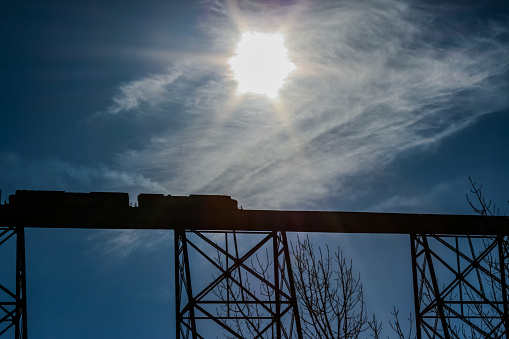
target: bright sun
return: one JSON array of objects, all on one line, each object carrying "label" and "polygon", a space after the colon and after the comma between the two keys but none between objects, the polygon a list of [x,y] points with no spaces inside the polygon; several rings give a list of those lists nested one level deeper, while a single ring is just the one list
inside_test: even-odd
[{"label": "bright sun", "polygon": [[234,78],[238,83],[238,93],[245,93],[249,92],[275,98],[289,73],[293,71],[297,67],[288,59],[288,52],[285,46],[282,34],[274,34],[250,32],[246,32],[242,36],[234,55],[229,61],[234,74]]}]

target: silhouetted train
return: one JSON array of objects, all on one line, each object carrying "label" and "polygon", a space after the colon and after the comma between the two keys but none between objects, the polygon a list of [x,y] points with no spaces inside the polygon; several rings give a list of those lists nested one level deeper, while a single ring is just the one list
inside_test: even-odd
[{"label": "silhouetted train", "polygon": [[[15,194],[9,197],[9,204],[19,206],[93,206],[116,207],[129,207],[129,193],[103,192],[79,193],[73,193],[62,191],[48,191],[18,190]],[[138,197],[138,206],[142,208],[157,208],[186,209],[192,208],[237,209],[237,201],[226,195],[203,195],[177,196],[158,194],[140,194]]]}]

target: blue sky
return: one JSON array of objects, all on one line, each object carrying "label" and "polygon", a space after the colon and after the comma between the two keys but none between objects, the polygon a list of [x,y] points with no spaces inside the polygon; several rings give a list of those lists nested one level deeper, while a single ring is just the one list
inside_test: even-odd
[{"label": "blue sky", "polygon": [[[3,201],[17,189],[129,192],[133,201],[140,192],[181,194],[229,194],[247,209],[294,209],[471,214],[465,198],[469,188],[468,176],[485,185],[485,193],[504,209],[508,198],[509,92],[509,7],[504,1],[462,2],[381,0],[365,1],[286,0],[248,1],[75,1],[19,2],[8,0],[0,13],[2,52],[0,56],[0,187]],[[29,330],[33,338],[65,338],[72,329],[84,338],[121,338],[146,336],[161,339],[172,327],[172,233],[142,232],[28,230]],[[276,101],[255,95],[239,95],[227,61],[244,31],[283,32],[290,57],[298,68],[290,74]],[[407,253],[407,237],[328,237],[346,247],[373,291],[378,271],[369,264],[374,254],[404,267],[407,259],[394,253]],[[373,303],[373,308],[390,311],[396,291]],[[401,270],[401,287],[409,284],[409,271]]]}]

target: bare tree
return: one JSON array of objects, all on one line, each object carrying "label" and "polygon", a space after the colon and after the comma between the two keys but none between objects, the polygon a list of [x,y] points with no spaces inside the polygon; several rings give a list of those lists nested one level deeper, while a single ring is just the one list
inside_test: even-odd
[{"label": "bare tree", "polygon": [[[354,273],[352,262],[347,260],[340,249],[332,254],[327,246],[324,252],[320,247],[316,253],[308,238],[304,242],[299,239],[296,246],[292,246],[291,251],[293,255],[293,272],[303,338],[348,338],[357,339],[363,333],[368,337],[377,339],[381,337],[382,325],[373,314],[372,320],[368,320],[360,276]],[[264,319],[271,316],[254,302],[260,298],[274,301],[273,291],[267,285],[252,282],[250,276],[237,269],[231,272],[230,278],[222,281],[214,292],[217,298],[226,304],[216,310],[218,315],[225,319],[224,324],[235,330],[238,335],[225,334],[224,338],[243,337],[251,337],[270,338],[273,333],[264,331],[265,325]],[[268,268],[273,264],[267,251],[264,257],[255,256],[250,265],[251,269],[265,280],[271,280],[271,272]],[[220,266],[225,268],[224,257],[221,253],[217,253],[216,262]]]},{"label": "bare tree", "polygon": [[[496,300],[501,302],[508,293],[507,288],[507,278],[509,270],[509,262],[507,259],[509,255],[509,241],[508,237],[503,235],[502,229],[506,225],[490,225],[500,229],[500,235],[493,237],[487,237],[483,238],[484,246],[483,250],[487,250],[491,246],[497,246],[499,251],[489,251],[487,255],[483,257],[481,265],[487,270],[484,276],[484,293],[492,300]],[[471,187],[470,194],[466,194],[467,201],[475,213],[487,217],[500,215],[500,209],[490,200],[486,200],[482,191],[483,186],[476,183],[469,177]],[[483,303],[471,303],[469,306],[469,311],[480,318],[482,327],[488,329],[493,337],[502,337],[507,332],[504,327],[498,327],[499,310],[492,307],[483,307]],[[472,338],[481,338],[473,329],[469,334],[462,328],[462,336]],[[470,292],[466,294],[471,300],[475,300],[475,295]],[[481,288],[483,284],[480,282]]]},{"label": "bare tree", "polygon": [[[219,299],[226,303],[216,310],[218,316],[231,318],[224,321],[225,325],[233,329],[237,333],[236,335],[228,334],[223,335],[225,339],[242,338],[255,338],[267,339],[275,336],[271,331],[266,331],[267,319],[270,315],[266,311],[259,303],[259,298],[270,301],[274,301],[274,291],[265,284],[258,282],[252,283],[250,275],[238,268],[231,273],[230,279],[222,280],[218,287],[213,292]],[[274,263],[270,261],[268,252],[265,252],[265,258],[260,258],[256,253],[255,260],[251,260],[250,268],[266,280],[270,280],[271,276],[269,270],[270,266]],[[219,266],[224,267],[224,260],[222,254],[218,252],[215,259]]]},{"label": "bare tree", "polygon": [[390,326],[397,336],[398,339],[415,339],[415,335],[412,335],[413,325],[414,322],[411,311],[408,319],[409,325],[408,334],[405,334],[403,328],[402,330],[401,324],[399,318],[399,310],[394,307],[392,312],[390,313],[392,314],[394,318],[394,322],[389,321]]},{"label": "bare tree", "polygon": [[348,262],[339,248],[332,254],[327,246],[324,252],[320,247],[317,252],[307,237],[304,241],[298,240],[297,246],[293,246],[295,286],[300,309],[302,329],[305,337],[312,338],[358,338],[362,333],[371,328],[373,337],[379,338],[381,330],[381,326],[373,315],[373,321],[368,321],[366,308],[360,276],[355,274],[352,267],[352,261]]},{"label": "bare tree", "polygon": [[482,216],[496,216],[500,215],[500,210],[491,200],[487,201],[484,196],[482,192],[482,185],[479,185],[475,182],[469,176],[469,179],[471,186],[470,192],[473,196],[473,200],[467,192],[466,197],[467,201],[474,212]]},{"label": "bare tree", "polygon": [[382,323],[378,321],[377,320],[374,314],[373,313],[372,320],[368,322],[369,327],[371,331],[370,336],[375,339],[379,339],[381,337],[382,329]]}]

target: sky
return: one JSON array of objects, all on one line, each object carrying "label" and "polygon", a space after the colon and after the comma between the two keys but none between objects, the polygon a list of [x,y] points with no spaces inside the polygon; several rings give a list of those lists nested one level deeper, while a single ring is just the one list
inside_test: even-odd
[{"label": "sky", "polygon": [[[139,193],[192,194],[228,194],[246,209],[270,209],[472,214],[464,196],[470,189],[469,177],[482,184],[485,195],[507,212],[509,180],[509,97],[509,5],[504,1],[292,0],[114,1],[7,1],[0,12],[0,185],[2,202],[18,189],[128,192],[133,203]],[[170,337],[174,333],[173,286],[173,236],[171,232],[28,229],[27,234],[27,259],[29,336],[37,338],[109,338]],[[406,311],[411,297],[408,238],[403,236],[315,236],[317,243],[341,244],[363,277],[372,311],[387,314],[395,303]],[[294,68],[275,98],[237,91],[238,85],[229,63],[244,32],[281,33]],[[379,286],[391,286],[390,291],[381,296]],[[399,278],[387,283],[387,271]],[[372,265],[377,260],[391,265]]]}]

